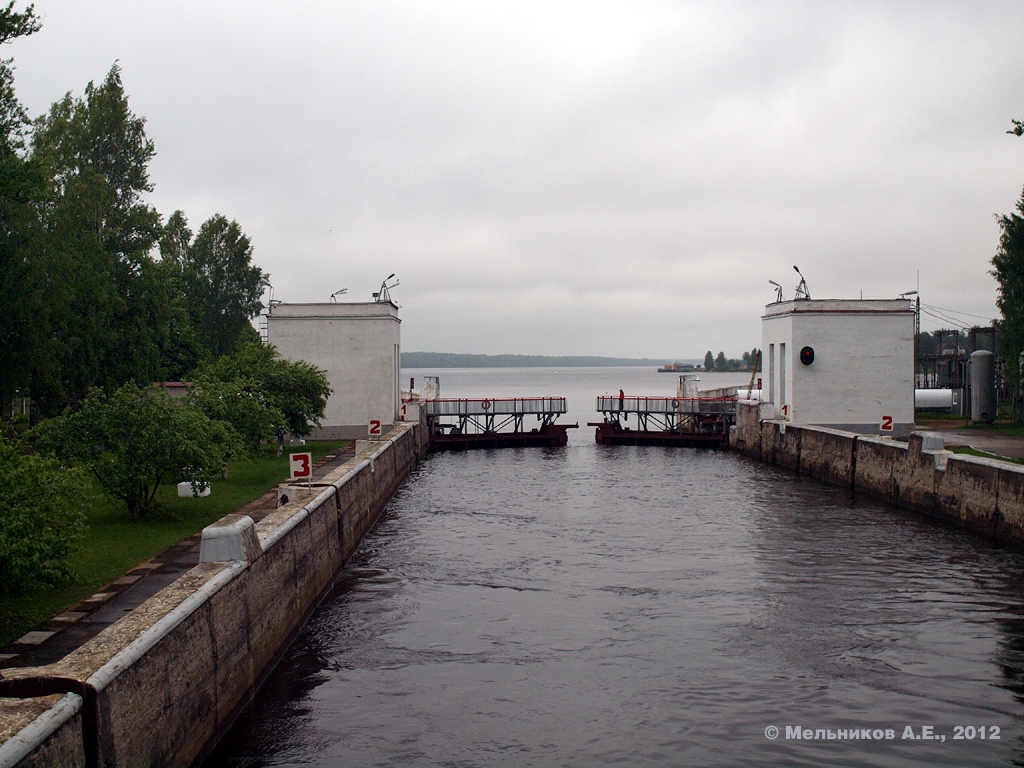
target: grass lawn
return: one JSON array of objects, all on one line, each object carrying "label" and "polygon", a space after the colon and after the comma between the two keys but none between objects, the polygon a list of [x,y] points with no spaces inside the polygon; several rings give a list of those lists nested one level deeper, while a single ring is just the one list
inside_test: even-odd
[{"label": "grass lawn", "polygon": [[955,414],[926,412],[922,412],[916,415],[915,421],[917,425],[940,430],[966,429],[1000,435],[1017,436],[1024,436],[1024,425],[1006,418],[1001,418],[990,424],[974,424],[969,417]]},{"label": "grass lawn", "polygon": [[984,458],[1020,464],[1024,464],[1024,459],[1015,458],[1002,456],[982,451],[966,446],[949,446],[947,449],[954,453],[974,456]]},{"label": "grass lawn", "polygon": [[[280,459],[275,457],[273,447],[269,447],[253,461],[235,461],[230,466],[230,481],[213,481],[211,495],[203,498],[178,498],[176,485],[162,486],[157,494],[163,508],[158,515],[143,521],[131,519],[124,508],[113,504],[103,496],[98,483],[94,483],[87,521],[88,530],[71,560],[75,577],[65,585],[11,598],[0,598],[0,645],[10,642],[42,622],[62,612],[128,571],[174,544],[198,532],[207,525],[256,499],[289,476],[288,451]],[[309,441],[304,449],[312,452],[315,462],[349,444],[345,441]]]}]

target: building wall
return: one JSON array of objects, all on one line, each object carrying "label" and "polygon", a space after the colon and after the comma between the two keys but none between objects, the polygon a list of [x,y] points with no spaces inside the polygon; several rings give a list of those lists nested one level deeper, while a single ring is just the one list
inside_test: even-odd
[{"label": "building wall", "polygon": [[285,359],[294,361],[303,360],[326,370],[333,392],[328,401],[321,427],[313,436],[322,439],[351,439],[366,436],[370,419],[381,420],[385,430],[396,422],[400,399],[400,321],[397,307],[389,302],[363,303],[279,304],[274,306],[267,323],[268,339]]},{"label": "building wall", "polygon": [[[910,300],[890,300],[798,300],[769,304],[762,319],[762,348],[766,351],[768,396],[774,407],[774,416],[798,424],[813,424],[861,433],[905,435],[914,429],[914,309]],[[800,362],[800,350],[807,345],[814,350],[814,360],[809,366]],[[882,430],[884,416],[891,420],[891,430]]]}]

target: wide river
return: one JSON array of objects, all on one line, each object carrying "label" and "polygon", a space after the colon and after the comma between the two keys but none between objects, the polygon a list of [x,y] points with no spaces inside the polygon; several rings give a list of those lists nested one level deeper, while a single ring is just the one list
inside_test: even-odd
[{"label": "wide river", "polygon": [[[1024,554],[906,511],[764,466],[736,453],[674,448],[597,446],[593,441],[594,397],[607,393],[672,395],[677,377],[637,368],[407,371],[404,377],[440,374],[442,397],[566,395],[570,422],[581,422],[567,447],[439,454],[428,457],[407,481],[255,700],[206,765],[259,766],[787,766],[1024,765]],[[701,387],[747,382],[743,374],[702,374]]]}]

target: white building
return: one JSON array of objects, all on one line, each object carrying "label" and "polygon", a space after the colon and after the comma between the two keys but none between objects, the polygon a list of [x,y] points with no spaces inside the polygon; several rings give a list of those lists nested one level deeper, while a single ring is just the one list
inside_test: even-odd
[{"label": "white building", "polygon": [[799,299],[768,304],[762,320],[763,375],[767,377],[767,400],[773,405],[774,417],[798,424],[811,424],[866,434],[906,435],[914,429],[914,353],[915,309],[909,299],[873,300],[821,300]]},{"label": "white building", "polygon": [[367,437],[370,421],[379,421],[384,433],[398,420],[400,401],[400,322],[397,306],[388,301],[360,303],[274,304],[267,318],[267,338],[283,358],[293,361],[303,360],[325,370],[333,391],[328,401],[321,429],[314,431],[312,437],[322,439],[350,439]]}]

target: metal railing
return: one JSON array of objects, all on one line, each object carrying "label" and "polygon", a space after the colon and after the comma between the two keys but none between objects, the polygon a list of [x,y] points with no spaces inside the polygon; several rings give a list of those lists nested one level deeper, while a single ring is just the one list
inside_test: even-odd
[{"label": "metal railing", "polygon": [[493,398],[471,399],[440,399],[424,401],[427,416],[464,416],[559,415],[567,412],[566,397],[541,397],[539,398]]},{"label": "metal railing", "polygon": [[696,398],[629,396],[621,398],[614,396],[598,396],[596,403],[596,410],[603,413],[646,414],[674,415],[679,414],[735,414],[737,397]]}]

